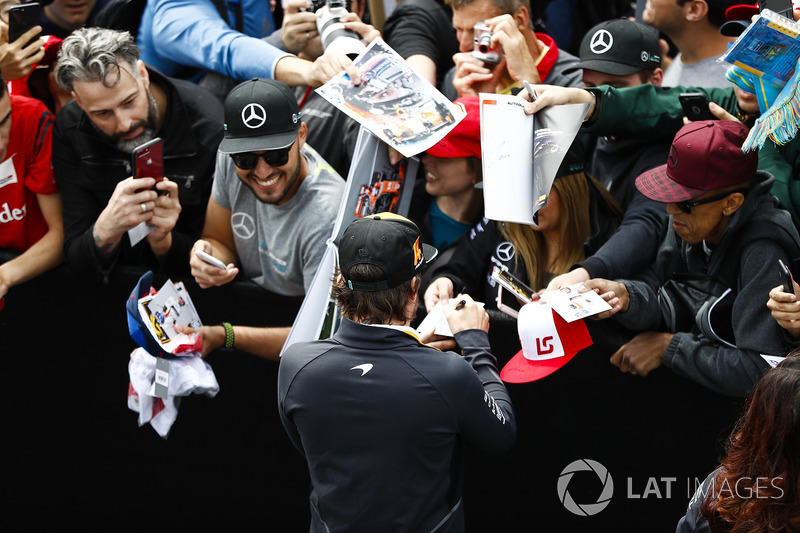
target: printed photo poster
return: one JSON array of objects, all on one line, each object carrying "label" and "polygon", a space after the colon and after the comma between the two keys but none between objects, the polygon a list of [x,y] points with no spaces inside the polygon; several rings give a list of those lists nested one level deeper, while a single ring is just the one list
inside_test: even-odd
[{"label": "printed photo poster", "polygon": [[417,157],[405,158],[392,166],[386,143],[361,126],[338,215],[322,261],[307,292],[281,353],[294,343],[328,338],[337,330],[341,320],[339,309],[332,295],[332,282],[338,263],[338,244],[347,226],[355,219],[384,212],[391,212],[406,216],[409,210],[419,163]]},{"label": "printed photo poster", "polygon": [[343,72],[316,90],[321,96],[365,127],[381,140],[393,147],[406,157],[412,157],[428,149],[440,140],[466,116],[466,112],[448,99],[426,80],[417,75],[401,56],[380,39],[376,39],[353,61],[361,77],[360,85],[354,85],[347,74]]}]

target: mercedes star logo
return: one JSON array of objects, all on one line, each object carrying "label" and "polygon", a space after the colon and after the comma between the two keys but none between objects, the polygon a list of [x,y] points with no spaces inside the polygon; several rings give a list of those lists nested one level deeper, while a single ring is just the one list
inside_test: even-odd
[{"label": "mercedes star logo", "polygon": [[256,103],[250,103],[242,110],[242,120],[245,126],[249,128],[254,129],[261,127],[266,121],[266,113],[264,108],[260,105]]},{"label": "mercedes star logo", "polygon": [[592,37],[590,43],[590,48],[593,53],[600,55],[608,51],[613,46],[613,37],[606,29],[600,29]]},{"label": "mercedes star logo", "polygon": [[678,154],[676,149],[674,145],[672,145],[669,154],[668,158],[668,162],[667,164],[669,168],[675,168],[678,162]]},{"label": "mercedes star logo", "polygon": [[251,239],[255,234],[255,223],[253,219],[249,214],[241,212],[235,212],[231,218],[231,224],[233,232],[241,239]]},{"label": "mercedes star logo", "polygon": [[504,262],[507,262],[514,258],[515,252],[515,246],[511,242],[505,241],[497,246],[495,253],[498,259]]}]

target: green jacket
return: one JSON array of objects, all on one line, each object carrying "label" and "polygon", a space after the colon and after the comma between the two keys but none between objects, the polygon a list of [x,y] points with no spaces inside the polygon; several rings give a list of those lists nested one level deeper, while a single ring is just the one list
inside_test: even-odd
[{"label": "green jacket", "polygon": [[[619,89],[607,86],[586,89],[600,94],[599,106],[591,120],[581,130],[596,135],[612,135],[618,138],[634,137],[656,140],[671,140],[683,124],[684,113],[677,96],[684,92],[703,92],[710,101],[718,104],[751,128],[757,116],[748,116],[740,110],[733,88],[661,87],[648,84],[639,86]],[[800,227],[800,179],[796,178],[800,169],[800,140],[796,137],[789,143],[779,147],[769,140],[759,152],[759,169],[771,173],[775,179],[770,192],[778,198],[782,207],[789,211],[796,226]]]}]

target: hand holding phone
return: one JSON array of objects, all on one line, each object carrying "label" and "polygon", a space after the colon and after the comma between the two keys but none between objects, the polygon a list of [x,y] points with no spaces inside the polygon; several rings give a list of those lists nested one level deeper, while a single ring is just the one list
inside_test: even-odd
[{"label": "hand holding phone", "polygon": [[[8,37],[9,43],[14,42],[29,30],[35,26],[41,24],[42,10],[41,4],[37,2],[31,2],[13,6],[8,9]],[[31,41],[24,46],[28,46]]]},{"label": "hand holding phone", "polygon": [[133,174],[135,178],[154,177],[157,181],[163,179],[163,145],[162,138],[156,138],[135,148],[132,152],[132,158]]},{"label": "hand holding phone", "polygon": [[783,287],[783,291],[792,295],[794,292],[791,273],[786,265],[779,258],[778,263],[779,271]]},{"label": "hand holding phone", "polygon": [[707,97],[702,93],[697,92],[695,93],[680,93],[679,100],[684,111],[685,116],[691,121],[710,120],[717,120],[717,117],[712,114],[709,109],[709,103]]},{"label": "hand holding phone", "polygon": [[208,264],[222,269],[227,269],[227,267],[222,261],[207,253],[198,249],[195,253],[202,260]]}]

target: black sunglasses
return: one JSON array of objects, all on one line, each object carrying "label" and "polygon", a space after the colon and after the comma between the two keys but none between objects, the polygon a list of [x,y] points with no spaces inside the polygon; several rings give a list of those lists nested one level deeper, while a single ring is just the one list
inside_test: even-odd
[{"label": "black sunglasses", "polygon": [[260,154],[256,154],[251,152],[232,154],[230,156],[236,166],[243,170],[253,170],[257,165],[260,157],[269,165],[273,167],[277,167],[285,165],[289,159],[289,153],[294,143],[292,143],[289,147],[276,150],[270,150]]},{"label": "black sunglasses", "polygon": [[687,200],[679,202],[675,202],[679,209],[686,214],[691,214],[692,208],[701,205],[718,201],[730,195],[738,192],[744,194],[748,193],[749,189],[740,189],[732,191],[720,193],[700,200]]}]

